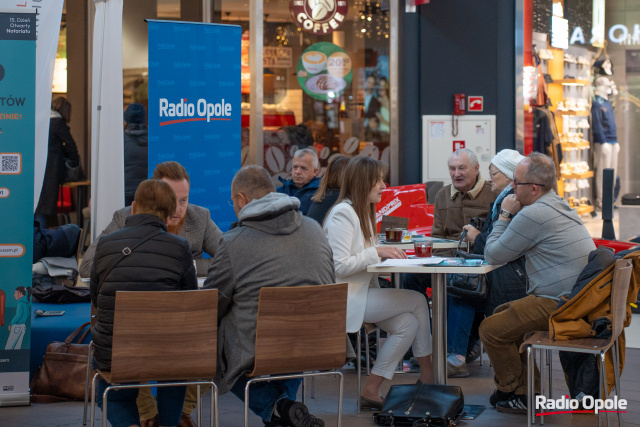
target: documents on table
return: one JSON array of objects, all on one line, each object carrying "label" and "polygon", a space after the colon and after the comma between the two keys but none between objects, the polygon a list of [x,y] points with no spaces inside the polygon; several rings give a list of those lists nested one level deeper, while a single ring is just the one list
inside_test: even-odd
[{"label": "documents on table", "polygon": [[442,262],[446,258],[440,257],[427,257],[423,258],[396,259],[388,259],[383,262],[375,265],[378,267],[392,267],[413,266],[436,265]]}]

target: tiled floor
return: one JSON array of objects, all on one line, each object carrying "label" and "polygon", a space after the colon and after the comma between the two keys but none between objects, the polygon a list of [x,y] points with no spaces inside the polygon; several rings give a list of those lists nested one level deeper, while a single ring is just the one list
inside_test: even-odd
[{"label": "tiled floor", "polygon": [[[471,377],[462,379],[452,379],[449,383],[461,386],[465,397],[465,404],[486,405],[487,409],[475,420],[463,421],[459,425],[473,427],[506,426],[519,426],[526,425],[526,415],[507,415],[498,412],[488,404],[488,395],[493,391],[492,370],[485,359],[484,367],[477,361],[469,365]],[[29,407],[8,407],[0,408],[0,426],[5,427],[42,426],[82,426],[82,402],[68,402],[51,404],[35,404]],[[640,426],[640,350],[630,348],[627,352],[627,363],[622,378],[622,387],[623,397],[629,401],[629,411],[625,416],[625,426]],[[308,399],[308,405],[311,411],[325,420],[327,426],[337,426],[336,420],[338,387],[337,381],[329,378],[317,379],[315,399]],[[343,426],[348,427],[374,426],[370,412],[364,412],[360,415],[356,415],[355,404],[356,379],[354,369],[344,369],[345,383]],[[219,399],[221,427],[242,427],[242,404],[234,395],[226,394]],[[597,426],[597,415],[555,415],[545,417],[545,426]],[[553,364],[553,397],[557,398],[568,392],[556,353]],[[397,374],[392,384],[415,383],[417,374]],[[262,422],[251,414],[250,426],[261,426]],[[205,422],[207,419],[208,401],[205,397],[204,412]],[[612,416],[611,421],[617,423],[616,417]]]}]

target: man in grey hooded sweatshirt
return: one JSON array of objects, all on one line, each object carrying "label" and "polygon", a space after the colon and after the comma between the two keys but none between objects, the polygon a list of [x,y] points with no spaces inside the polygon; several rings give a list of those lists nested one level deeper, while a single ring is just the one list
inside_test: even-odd
[{"label": "man in grey hooded sweatshirt", "polygon": [[[231,198],[238,221],[223,235],[203,287],[219,289],[218,371],[216,380],[220,393],[231,391],[243,401],[247,379],[244,375],[252,371],[255,359],[255,332],[260,288],[265,287],[282,287],[329,284],[335,282],[332,252],[324,233],[316,221],[305,217],[298,210],[300,203],[298,199],[277,192],[267,171],[260,166],[252,165],[241,168],[234,177],[231,187]],[[323,427],[325,422],[310,414],[304,404],[295,400],[301,379],[255,383],[250,389],[250,409],[262,418],[266,426]],[[286,358],[286,348],[281,357]]]},{"label": "man in grey hooded sweatshirt", "polygon": [[[529,283],[526,297],[502,305],[496,308],[493,315],[485,319],[480,326],[480,337],[494,367],[496,388],[489,401],[499,412],[526,413],[527,369],[526,358],[519,353],[519,347],[527,332],[548,329],[549,316],[556,308],[561,297],[570,293],[579,275],[588,262],[589,253],[595,249],[594,243],[576,211],[569,206],[567,202],[555,193],[555,164],[551,158],[535,151],[517,165],[513,182],[514,194],[504,198],[499,217],[485,245],[485,258],[489,264],[504,264],[525,255]],[[536,383],[540,374],[536,371]]]}]

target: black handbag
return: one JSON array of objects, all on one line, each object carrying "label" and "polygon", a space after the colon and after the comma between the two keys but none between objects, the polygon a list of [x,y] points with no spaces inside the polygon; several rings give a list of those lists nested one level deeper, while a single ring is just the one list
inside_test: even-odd
[{"label": "black handbag", "polygon": [[405,426],[418,427],[447,426],[456,424],[465,414],[463,410],[464,404],[464,397],[460,387],[451,385],[439,385],[419,383],[414,385],[395,385],[391,387],[385,399],[381,412],[373,415],[374,420],[377,425],[390,426]]},{"label": "black handbag", "polygon": [[[488,292],[488,282],[485,274],[467,274],[455,273],[447,275],[447,294],[470,301],[482,301],[486,299]],[[466,233],[466,231],[461,235],[456,252],[456,257],[467,259],[477,259],[484,260],[484,256],[479,254],[472,254],[459,249]]]},{"label": "black handbag", "polygon": [[68,158],[65,158],[64,167],[64,182],[70,182],[81,181],[86,178],[79,162],[74,161]]}]

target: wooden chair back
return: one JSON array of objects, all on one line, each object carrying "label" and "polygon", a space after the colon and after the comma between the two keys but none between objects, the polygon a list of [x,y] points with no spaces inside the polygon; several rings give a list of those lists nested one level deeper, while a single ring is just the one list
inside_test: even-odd
[{"label": "wooden chair back", "polygon": [[626,317],[627,300],[631,278],[632,270],[632,262],[627,259],[620,259],[616,261],[613,275],[612,284],[611,301],[612,325],[613,329],[612,334],[612,339],[616,340],[623,330]]},{"label": "wooden chair back", "polygon": [[392,216],[383,215],[381,222],[380,233],[384,233],[387,228],[396,228],[407,229],[409,224],[409,218]]},{"label": "wooden chair back", "polygon": [[254,370],[250,376],[273,375],[322,370],[338,369],[345,364],[346,352],[346,323],[347,283],[324,285],[292,287],[266,287],[261,289],[260,294],[257,320]]},{"label": "wooden chair back", "polygon": [[217,354],[217,324],[218,290],[195,290],[193,291],[155,291],[117,292],[114,319],[112,353],[111,383],[158,381],[172,381],[206,379],[215,378]]}]

